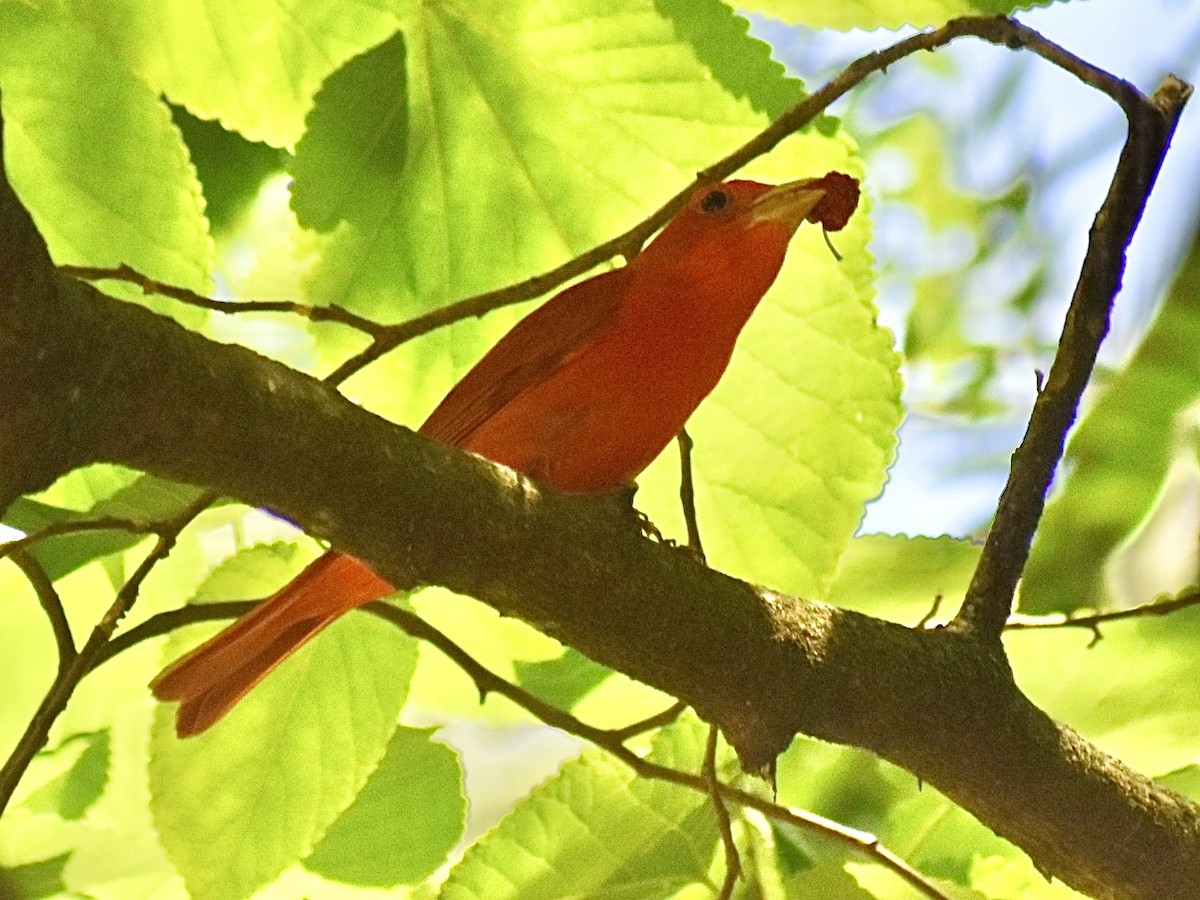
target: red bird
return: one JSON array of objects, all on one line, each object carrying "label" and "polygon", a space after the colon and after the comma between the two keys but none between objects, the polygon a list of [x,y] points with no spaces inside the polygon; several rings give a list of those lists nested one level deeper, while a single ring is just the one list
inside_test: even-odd
[{"label": "red bird", "polygon": [[[667,446],[724,373],[740,331],[780,270],[792,235],[806,219],[834,232],[844,227],[859,201],[859,182],[846,174],[831,172],[822,177],[773,186],[741,180],[703,187],[628,266],[591,277],[561,292],[520,321],[451,390],[421,428],[424,434],[513,468],[553,488],[568,492],[603,492],[631,482]],[[175,726],[180,737],[205,731],[288,656],[344,613],[395,592],[395,588],[354,558],[330,550],[273,596],[161,672],[151,684],[157,699],[180,702]]]}]

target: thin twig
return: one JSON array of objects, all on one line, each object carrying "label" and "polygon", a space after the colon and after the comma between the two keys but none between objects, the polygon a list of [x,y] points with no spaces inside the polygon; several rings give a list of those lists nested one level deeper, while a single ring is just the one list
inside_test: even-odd
[{"label": "thin twig", "polygon": [[929,609],[914,626],[914,630],[920,631],[926,629],[937,616],[944,600],[944,593],[938,592],[934,597]]},{"label": "thin twig", "polygon": [[157,543],[118,592],[113,602],[94,627],[86,643],[66,667],[60,669],[9,758],[0,770],[0,817],[8,805],[20,780],[33,758],[45,745],[52,725],[64,709],[80,681],[92,667],[93,662],[110,639],[120,620],[129,610],[136,600],[142,584],[152,570],[172,549],[180,533],[212,500],[206,495],[193,503],[160,530]]},{"label": "thin twig", "polygon": [[115,280],[136,285],[146,296],[164,296],[194,307],[225,314],[258,313],[268,312],[294,314],[316,322],[333,322],[356,329],[374,337],[388,333],[389,327],[337,306],[317,306],[286,300],[226,301],[205,296],[183,287],[164,283],[144,275],[127,264],[123,263],[115,267],[97,267],[66,265],[59,266],[59,271],[78,279],[90,281]]},{"label": "thin twig", "polygon": [[[449,637],[411,611],[379,601],[361,608],[391,623],[412,637],[429,643],[443,653],[472,679],[482,699],[493,692],[513,702],[543,723],[593,743],[621,760],[639,776],[665,781],[709,795],[709,784],[702,776],[649,762],[624,745],[625,740],[644,731],[657,718],[657,725],[667,725],[687,706],[679,702],[653,718],[618,729],[603,729],[588,724],[487,669]],[[895,872],[920,893],[935,900],[950,899],[909,864],[880,844],[876,837],[808,812],[785,807],[722,783],[718,788],[722,799],[755,809],[768,817],[818,835],[867,856]],[[107,644],[91,664],[92,669],[139,642],[166,634],[181,625],[237,617],[257,605],[259,601],[233,601],[199,604],[156,615]]]},{"label": "thin twig", "polygon": [[677,438],[679,448],[681,476],[680,483],[680,499],[687,532],[687,546],[702,562],[706,561],[699,530],[695,502],[694,475],[691,454],[694,443],[686,429],[681,430]]},{"label": "thin twig", "polygon": [[240,600],[193,604],[153,615],[135,627],[121,633],[105,644],[92,660],[89,671],[93,670],[129,648],[151,638],[165,635],[185,625],[240,617],[258,605],[262,600]]},{"label": "thin twig", "polygon": [[1089,646],[1093,646],[1102,638],[1101,627],[1107,624],[1124,620],[1165,616],[1200,605],[1200,591],[1193,591],[1179,597],[1161,601],[1155,601],[1128,608],[1087,614],[1011,615],[1005,625],[1005,631],[1039,630],[1065,628],[1078,628],[1090,630],[1094,636]]},{"label": "thin twig", "polygon": [[726,866],[724,879],[716,900],[730,900],[741,873],[741,865],[740,854],[733,834],[730,814],[721,793],[722,783],[717,772],[717,756],[719,729],[714,725],[709,725],[706,747],[701,770],[701,775],[706,785],[724,850]]},{"label": "thin twig", "polygon": [[9,558],[24,574],[37,595],[49,622],[55,639],[57,650],[57,677],[63,677],[66,669],[75,659],[77,652],[74,641],[61,599],[50,578],[39,561],[25,549],[18,548],[8,553]]},{"label": "thin twig", "polygon": [[678,719],[680,715],[690,707],[683,701],[677,701],[661,712],[625,726],[608,730],[609,735],[615,740],[624,743],[636,736],[655,729],[666,726]]},{"label": "thin twig", "polygon": [[138,534],[159,533],[164,523],[140,521],[119,517],[99,517],[92,519],[70,520],[51,523],[23,537],[0,543],[0,559],[11,556],[20,551],[26,551],[33,546],[53,537],[95,531],[122,531]]}]

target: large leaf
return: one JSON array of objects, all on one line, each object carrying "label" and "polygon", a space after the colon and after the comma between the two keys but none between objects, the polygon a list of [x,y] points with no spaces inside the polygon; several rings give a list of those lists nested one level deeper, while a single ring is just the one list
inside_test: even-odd
[{"label": "large leaf", "polygon": [[23,802],[30,810],[45,811],[55,810],[64,820],[79,820],[104,791],[110,758],[110,737],[107,730],[95,733],[73,735],[52,751],[41,751],[40,759],[59,757],[56,761],[63,766],[61,773],[31,793]]},{"label": "large leaf", "polygon": [[275,146],[291,146],[300,135],[304,116],[322,79],[346,60],[386,37],[395,27],[395,20],[385,5],[362,0],[246,0],[236,3],[196,2],[192,0],[125,0],[119,3],[97,3],[75,0],[68,5],[107,48],[154,88],[201,119],[217,119],[228,129]]},{"label": "large leaf", "polygon": [[[1080,425],[1070,440],[1066,457],[1068,476],[1045,512],[1022,583],[1020,601],[1022,609],[1029,612],[1064,611],[1104,604],[1106,597],[1103,561],[1146,515],[1166,475],[1171,458],[1173,430],[1181,413],[1200,393],[1200,311],[1194,299],[1200,294],[1200,243],[1192,251],[1156,319],[1135,354]],[[1135,600],[1153,600],[1152,594]]]},{"label": "large leaf", "polygon": [[[196,900],[245,897],[277,876],[287,866],[310,853],[325,830],[352,801],[382,757],[395,726],[415,660],[415,646],[378,618],[351,614],[286,661],[221,722],[203,735],[180,742],[173,734],[173,710],[162,706],[156,717],[150,771],[153,815],[164,846]],[[262,596],[296,570],[294,555],[285,545],[246,550],[218,569],[199,593],[202,599]],[[181,650],[186,638],[171,638],[171,657]]]},{"label": "large leaf", "polygon": [[109,266],[126,263],[152,278],[205,290],[212,248],[203,214],[199,186],[179,133],[166,108],[153,91],[113,60],[111,53],[71,21],[52,12],[48,5],[36,11],[11,3],[0,5],[0,86],[4,91],[5,153],[12,183],[29,209],[57,262]]},{"label": "large leaf", "polygon": [[[373,223],[383,214],[370,201],[386,205],[395,201],[391,193],[383,192],[374,197],[360,193],[364,181],[374,184],[398,181],[403,168],[407,137],[407,107],[404,40],[400,33],[348,63],[328,78],[317,98],[291,168],[293,206],[301,224],[326,232],[344,219]],[[349,195],[361,199],[359,203],[347,206],[344,199]],[[329,165],[335,159],[339,162],[335,169]]]},{"label": "large leaf", "polygon": [[441,866],[464,830],[466,803],[462,790],[462,772],[455,752],[432,739],[433,729],[398,728],[393,736],[383,759],[353,803],[331,827],[305,864],[306,868],[334,880],[362,885],[385,886],[419,883]]},{"label": "large leaf", "polygon": [[[629,769],[599,751],[588,750],[525,800],[499,825],[470,848],[461,863],[453,869],[440,895],[445,900],[544,900],[584,897],[633,900],[649,897],[669,898],[690,883],[705,882],[718,844],[714,821],[703,794],[660,782],[637,779]],[[653,756],[660,763],[696,771],[702,754],[705,727],[692,717],[665,730],[656,738]]]},{"label": "large leaf", "polygon": [[939,602],[943,618],[952,615],[964,595],[978,559],[981,547],[969,541],[946,536],[935,538],[879,534],[856,536],[848,545],[836,578],[827,598],[832,604],[912,626]]}]

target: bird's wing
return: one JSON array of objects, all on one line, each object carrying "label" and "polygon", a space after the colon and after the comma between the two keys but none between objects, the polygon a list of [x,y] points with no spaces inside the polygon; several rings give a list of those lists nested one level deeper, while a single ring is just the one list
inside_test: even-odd
[{"label": "bird's wing", "polygon": [[492,348],[450,391],[421,427],[423,433],[452,445],[462,446],[480,425],[529,387],[538,384],[582,350],[613,324],[621,307],[629,279],[628,267],[598,274],[565,290],[525,317]]}]

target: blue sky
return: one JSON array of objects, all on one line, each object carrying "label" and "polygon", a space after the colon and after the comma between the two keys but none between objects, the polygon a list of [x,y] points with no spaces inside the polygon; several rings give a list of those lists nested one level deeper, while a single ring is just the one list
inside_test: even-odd
[{"label": "blue sky", "polygon": [[[1015,53],[967,39],[946,50],[958,68],[953,79],[940,78],[912,59],[875,78],[871,97],[861,110],[883,125],[915,109],[929,109],[950,124],[956,135],[955,179],[965,188],[992,194],[1026,173],[1036,185],[1031,210],[1054,249],[1044,330],[1047,338],[1056,334],[1085,250],[1088,227],[1105,193],[1124,134],[1124,120],[1114,103],[1029,53]],[[884,496],[870,507],[863,531],[965,534],[984,522],[1002,487],[1008,454],[1019,440],[1034,393],[1032,369],[1049,361],[1031,358],[1011,361],[1012,369],[999,383],[1012,414],[970,424],[915,413],[903,427],[901,453]],[[1150,92],[1169,71],[1195,83],[1200,77],[1200,3],[1175,0],[1074,0],[1019,15],[1020,20],[1080,56]],[[1130,249],[1127,273],[1103,359],[1114,366],[1135,349],[1196,229],[1200,206],[1200,112],[1195,101],[1183,118],[1142,224]],[[811,85],[818,85],[852,59],[898,39],[903,33],[812,34],[756,19],[754,33],[776,46],[776,56]],[[973,128],[1000,85],[1015,72],[1019,76],[998,128]],[[883,293],[881,319],[896,328],[902,325],[906,302]],[[961,461],[989,453],[996,463],[962,471]],[[881,233],[876,253],[888,254],[888,235]]]}]

